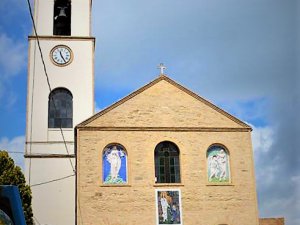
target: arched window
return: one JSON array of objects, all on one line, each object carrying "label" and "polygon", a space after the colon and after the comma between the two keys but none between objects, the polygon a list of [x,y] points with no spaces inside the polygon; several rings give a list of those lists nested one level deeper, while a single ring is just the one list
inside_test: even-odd
[{"label": "arched window", "polygon": [[72,128],[73,126],[73,99],[72,95],[70,91],[64,88],[57,88],[51,92],[49,96],[48,107],[48,128]]},{"label": "arched window", "polygon": [[173,143],[168,141],[165,141],[158,144],[155,149],[155,171],[156,183],[180,183],[180,169],[179,154],[179,150],[177,146]]},{"label": "arched window", "polygon": [[212,145],[207,151],[207,165],[208,181],[211,182],[219,183],[228,182],[230,181],[230,175],[229,156],[228,151],[223,146],[219,145]]},{"label": "arched window", "polygon": [[53,28],[53,35],[65,35],[70,36],[71,34],[71,1],[69,0],[54,0],[54,12],[53,23],[54,27]]},{"label": "arched window", "polygon": [[103,152],[102,159],[103,167],[102,165],[103,177],[103,183],[106,184],[126,184],[127,182],[127,153],[125,149],[122,145],[118,144],[110,144],[105,148]]}]

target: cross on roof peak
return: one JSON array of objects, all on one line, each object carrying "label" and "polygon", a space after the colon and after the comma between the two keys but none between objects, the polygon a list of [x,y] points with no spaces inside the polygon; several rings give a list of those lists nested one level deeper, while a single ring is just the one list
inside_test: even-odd
[{"label": "cross on roof peak", "polygon": [[163,63],[160,63],[158,67],[156,68],[160,69],[160,75],[163,75],[164,73],[164,71],[166,68]]}]

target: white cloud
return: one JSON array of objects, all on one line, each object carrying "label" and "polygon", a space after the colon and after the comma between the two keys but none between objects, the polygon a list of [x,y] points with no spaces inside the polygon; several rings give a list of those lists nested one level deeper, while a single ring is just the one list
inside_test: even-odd
[{"label": "white cloud", "polygon": [[25,67],[26,63],[26,47],[23,43],[15,41],[7,36],[7,35],[2,33],[1,35],[0,33],[0,65],[1,77],[5,79],[6,78],[17,75]]},{"label": "white cloud", "polygon": [[[7,108],[13,107],[17,100],[17,96],[15,88],[15,83],[18,75],[22,74],[24,75],[26,63],[26,56],[27,52],[25,43],[21,41],[16,41],[11,38],[6,34],[0,32],[0,53],[1,51],[0,58],[0,100],[2,108]],[[5,99],[4,97],[5,94]]]},{"label": "white cloud", "polygon": [[[24,151],[25,137],[23,136],[18,136],[11,139],[9,139],[6,137],[2,137],[0,140],[0,148],[1,150],[5,150],[9,152],[10,157],[12,157],[15,162],[15,164],[19,166],[24,170],[24,157],[23,155]],[[11,153],[13,152],[19,152],[17,153]]]},{"label": "white cloud", "polygon": [[271,164],[267,163],[268,158],[265,158],[266,154],[271,150],[272,145],[274,142],[274,129],[269,126],[261,127],[255,127],[254,125],[250,124],[249,125],[253,128],[252,135],[252,141],[255,159],[256,171],[256,177],[259,188],[261,186],[266,186],[271,185],[274,181],[275,177],[275,173],[273,172],[277,170],[278,165],[274,164]]},{"label": "white cloud", "polygon": [[[299,214],[297,212],[300,207],[300,189],[298,188],[300,184],[300,176],[295,174],[289,168],[284,170],[285,159],[278,152],[278,144],[277,140],[282,130],[270,126],[256,127],[250,124],[253,128],[252,139],[255,161],[255,166],[259,206],[260,217],[285,217],[286,224],[298,224],[300,220]],[[297,168],[297,164],[293,166],[294,171],[298,175]]]},{"label": "white cloud", "polygon": [[262,127],[256,127],[252,125],[251,125],[253,129],[252,134],[252,140],[254,152],[258,152],[258,154],[262,152],[265,153],[269,152],[270,149],[274,141],[274,129],[268,126]]}]

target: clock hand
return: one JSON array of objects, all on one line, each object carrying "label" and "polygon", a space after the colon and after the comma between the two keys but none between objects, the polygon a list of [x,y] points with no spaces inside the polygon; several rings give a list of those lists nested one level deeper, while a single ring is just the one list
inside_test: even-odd
[{"label": "clock hand", "polygon": [[67,63],[62,54],[61,51],[59,51],[60,55],[65,63]]}]

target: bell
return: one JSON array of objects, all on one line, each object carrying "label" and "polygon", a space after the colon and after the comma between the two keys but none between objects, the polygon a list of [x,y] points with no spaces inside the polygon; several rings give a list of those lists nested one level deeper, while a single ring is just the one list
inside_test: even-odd
[{"label": "bell", "polygon": [[58,7],[60,10],[58,17],[67,17],[66,12],[65,14],[65,9],[68,7]]}]

